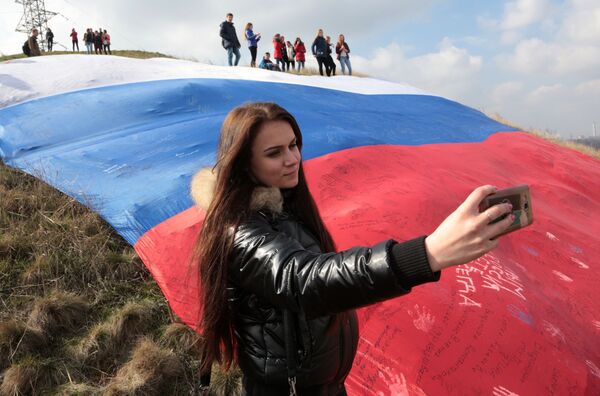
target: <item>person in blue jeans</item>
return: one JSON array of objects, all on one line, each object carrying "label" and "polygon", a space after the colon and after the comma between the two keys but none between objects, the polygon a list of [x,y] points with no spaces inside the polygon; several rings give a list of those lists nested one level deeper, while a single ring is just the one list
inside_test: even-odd
[{"label": "person in blue jeans", "polygon": [[341,68],[344,75],[345,73],[345,68],[348,68],[349,75],[352,75],[352,70],[350,61],[349,56],[350,50],[348,44],[345,42],[345,38],[343,34],[340,34],[339,37],[338,42],[336,45],[336,50],[337,58],[340,63]]},{"label": "person in blue jeans", "polygon": [[[241,46],[236,33],[235,28],[233,24],[233,13],[227,13],[225,21],[221,23],[220,28],[220,35],[222,39],[222,44],[223,48],[227,50],[228,56],[228,62],[229,66],[237,66],[241,57],[239,49]],[[233,55],[235,55],[235,62],[233,62]]]}]

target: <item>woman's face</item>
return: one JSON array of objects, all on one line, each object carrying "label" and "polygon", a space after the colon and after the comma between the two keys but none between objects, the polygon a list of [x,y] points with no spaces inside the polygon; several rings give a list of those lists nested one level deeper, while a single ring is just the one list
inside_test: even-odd
[{"label": "woman's face", "polygon": [[261,125],[252,145],[251,150],[251,170],[253,175],[263,184],[270,187],[287,188],[294,188],[298,183],[298,176],[301,159],[301,155],[296,141],[296,137],[292,128],[286,121],[268,121]]}]

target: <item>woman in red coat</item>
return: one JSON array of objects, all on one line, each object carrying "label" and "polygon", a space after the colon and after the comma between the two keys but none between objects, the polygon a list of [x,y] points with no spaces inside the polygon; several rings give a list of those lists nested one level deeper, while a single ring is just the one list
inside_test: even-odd
[{"label": "woman in red coat", "polygon": [[294,48],[296,55],[297,67],[297,71],[299,71],[305,67],[305,55],[306,49],[304,44],[298,36],[294,44]]},{"label": "woman in red coat", "polygon": [[285,71],[285,67],[286,65],[283,59],[283,53],[285,50],[285,43],[283,39],[279,33],[274,36],[273,41],[274,50],[273,53],[273,57],[276,61],[276,65],[280,67],[283,71]]}]

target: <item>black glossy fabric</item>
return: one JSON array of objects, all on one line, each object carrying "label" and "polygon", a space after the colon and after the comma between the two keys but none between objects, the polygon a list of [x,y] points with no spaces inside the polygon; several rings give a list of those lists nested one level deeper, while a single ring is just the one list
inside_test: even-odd
[{"label": "black glossy fabric", "polygon": [[[358,341],[358,323],[354,309],[406,293],[416,284],[439,279],[439,274],[432,274],[428,264],[424,244],[413,241],[402,244],[389,240],[372,247],[357,247],[337,253],[321,253],[316,238],[301,224],[289,216],[260,212],[238,227],[235,236],[229,271],[230,295],[238,344],[238,362],[245,376],[244,385],[248,395],[264,395],[277,394],[276,389],[287,390],[287,369],[283,325],[283,309],[291,310],[295,316],[299,366],[297,378],[299,394],[322,395],[345,394],[343,383],[351,368]],[[399,280],[401,274],[417,278]],[[420,268],[413,271],[407,271],[411,266]],[[395,256],[405,261],[397,264]]]}]

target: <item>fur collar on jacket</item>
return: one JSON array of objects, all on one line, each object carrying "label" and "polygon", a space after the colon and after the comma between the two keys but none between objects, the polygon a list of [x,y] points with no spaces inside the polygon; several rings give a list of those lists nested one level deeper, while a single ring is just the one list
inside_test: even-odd
[{"label": "fur collar on jacket", "polygon": [[[216,177],[211,168],[203,168],[194,175],[191,182],[191,196],[195,203],[202,209],[207,210],[214,197],[214,189],[216,181]],[[279,188],[275,187],[263,187],[257,186],[253,191],[250,203],[250,209],[254,211],[267,210],[276,214],[281,214],[283,211],[283,197]]]}]

